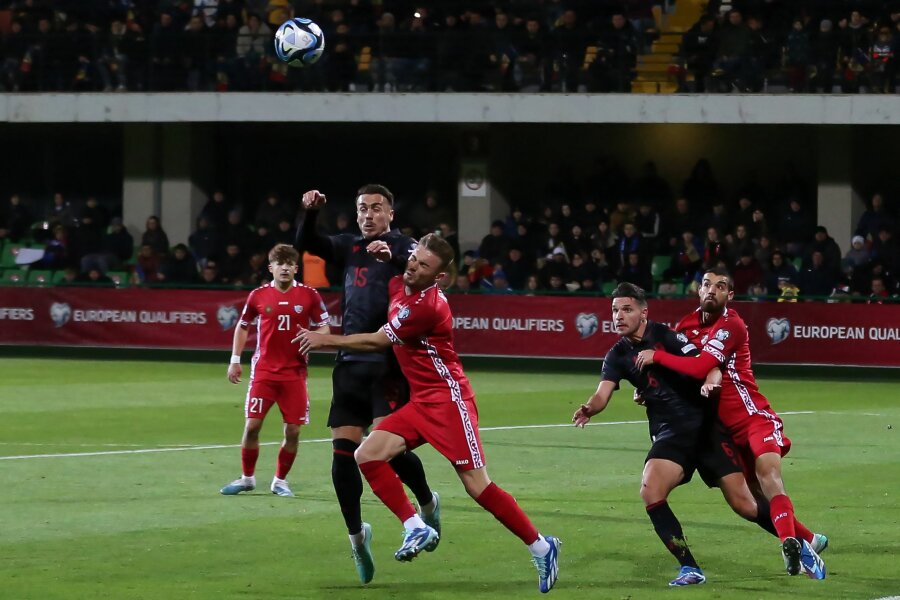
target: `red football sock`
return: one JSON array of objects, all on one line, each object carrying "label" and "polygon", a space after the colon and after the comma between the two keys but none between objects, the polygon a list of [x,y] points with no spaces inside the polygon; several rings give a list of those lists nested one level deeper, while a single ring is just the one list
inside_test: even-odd
[{"label": "red football sock", "polygon": [[256,463],[259,455],[259,448],[241,448],[242,475],[249,476],[254,475]]},{"label": "red football sock", "polygon": [[286,449],[282,447],[279,452],[277,460],[276,475],[277,479],[285,479],[290,471],[296,457],[296,452],[292,453],[287,451]]},{"label": "red football sock", "polygon": [[405,492],[402,484],[396,473],[386,461],[369,461],[359,464],[359,468],[368,482],[374,494],[403,522],[415,515],[416,511]]},{"label": "red football sock", "polygon": [[802,539],[810,543],[812,543],[814,536],[813,532],[812,532],[795,517],[794,520],[794,527],[797,538]]},{"label": "red football sock", "polygon": [[770,509],[773,524],[782,542],[789,537],[796,537],[795,522],[793,506],[788,496],[781,494],[774,497],[770,500]]},{"label": "red football sock", "polygon": [[538,532],[528,517],[516,502],[513,497],[494,483],[492,483],[476,498],[476,502],[489,512],[508,529],[518,537],[526,544],[531,544],[538,540]]}]

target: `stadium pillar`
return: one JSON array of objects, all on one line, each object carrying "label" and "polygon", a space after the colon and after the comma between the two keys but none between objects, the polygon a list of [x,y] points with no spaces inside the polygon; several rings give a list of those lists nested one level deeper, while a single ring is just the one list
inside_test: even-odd
[{"label": "stadium pillar", "polygon": [[172,245],[186,243],[194,227],[196,217],[206,200],[205,186],[211,170],[211,131],[204,125],[175,123],[161,125],[141,124],[125,126],[124,153],[123,214],[125,223],[137,238],[144,230],[146,218],[154,213],[159,217]]},{"label": "stadium pillar", "polygon": [[856,225],[864,209],[864,203],[852,185],[853,148],[851,127],[847,126],[818,127],[818,183],[817,196],[818,224],[825,226],[831,236],[841,248],[842,255],[849,250],[851,238]]},{"label": "stadium pillar", "polygon": [[481,134],[468,134],[465,143],[466,150],[474,156],[469,158],[463,157],[459,176],[458,197],[458,224],[457,228],[461,252],[477,249],[483,237],[489,233],[492,221],[505,218],[509,213],[509,206],[506,200],[496,187],[491,183],[487,157],[479,156],[483,153],[484,141]]},{"label": "stadium pillar", "polygon": [[159,154],[158,139],[160,126],[151,124],[126,124],[124,128],[123,150],[124,175],[123,184],[123,223],[138,242],[145,227],[146,217],[160,212],[159,197],[160,189],[157,163]]}]

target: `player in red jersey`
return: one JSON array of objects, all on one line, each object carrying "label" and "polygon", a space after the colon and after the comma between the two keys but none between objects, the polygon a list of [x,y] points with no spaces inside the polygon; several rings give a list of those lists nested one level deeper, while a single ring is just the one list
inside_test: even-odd
[{"label": "player in red jersey", "polygon": [[[720,420],[728,430],[744,462],[744,472],[750,487],[769,502],[773,524],[781,540],[786,569],[791,576],[803,571],[813,579],[825,579],[825,566],[817,552],[827,547],[827,538],[813,533],[795,518],[792,503],[786,494],[781,472],[782,457],[790,451],[791,441],[783,434],[783,423],[758,388],[752,370],[747,327],[736,311],[727,304],[734,297],[733,281],[726,270],[716,268],[705,272],[699,291],[701,307],[683,319],[676,328],[690,339],[699,341],[703,349],[698,357],[679,357],[663,351],[646,350],[640,353],[636,364],[640,369],[655,364],[698,379],[704,379],[711,368],[720,367],[723,371],[718,413]],[[704,385],[705,394],[711,393],[709,386]]]},{"label": "player in red jersey", "polygon": [[410,402],[381,421],[355,453],[357,462],[373,491],[404,525],[406,531],[403,544],[395,554],[397,560],[408,561],[435,546],[440,536],[417,513],[388,461],[404,451],[429,443],[453,464],[466,490],[473,499],[528,545],[539,574],[539,590],[547,593],[557,581],[560,540],[551,536],[543,537],[511,496],[490,480],[485,467],[485,459],[478,431],[476,399],[453,346],[452,317],[446,298],[437,284],[453,260],[453,251],[445,240],[433,234],[425,235],[410,256],[404,274],[391,279],[388,323],[374,333],[343,336],[325,335],[304,331],[297,338],[302,352],[324,347],[374,352],[393,347],[402,371],[410,385]]},{"label": "player in red jersey", "polygon": [[307,360],[291,342],[299,328],[313,328],[322,333],[329,333],[328,312],[318,292],[294,280],[299,265],[299,253],[290,245],[278,244],[269,253],[269,269],[275,280],[251,291],[233,336],[232,356],[227,374],[228,380],[235,384],[241,381],[242,369],[239,357],[246,343],[250,324],[257,319],[257,347],[251,361],[250,383],[245,403],[245,425],[241,445],[242,477],[221,488],[222,495],[233,495],[255,489],[255,468],[259,452],[259,433],[266,414],[275,403],[279,406],[284,422],[284,438],[278,455],[276,472],[270,490],[278,496],[293,496],[286,479],[298,451],[300,426],[308,423]]}]

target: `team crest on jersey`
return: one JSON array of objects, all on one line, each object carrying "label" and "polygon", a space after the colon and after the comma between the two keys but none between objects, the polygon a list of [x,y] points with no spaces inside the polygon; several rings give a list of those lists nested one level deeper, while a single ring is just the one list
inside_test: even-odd
[{"label": "team crest on jersey", "polygon": [[303,309],[303,306],[301,305],[294,305],[294,309],[295,313],[301,313]]},{"label": "team crest on jersey", "polygon": [[408,307],[404,306],[399,311],[397,315],[397,318],[402,320],[406,318],[410,315],[410,311]]},{"label": "team crest on jersey", "polygon": [[715,338],[718,340],[723,342],[728,339],[729,335],[730,335],[728,331],[723,329],[721,329],[715,333]]},{"label": "team crest on jersey", "polygon": [[678,340],[684,344],[687,344],[689,340],[688,339],[683,333],[677,333],[676,336]]}]

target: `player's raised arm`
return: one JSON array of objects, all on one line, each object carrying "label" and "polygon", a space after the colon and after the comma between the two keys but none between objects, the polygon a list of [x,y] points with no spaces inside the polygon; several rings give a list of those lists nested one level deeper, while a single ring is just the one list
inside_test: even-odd
[{"label": "player's raised arm", "polygon": [[319,333],[300,328],[298,335],[291,342],[300,344],[300,353],[307,354],[313,350],[327,347],[362,352],[379,352],[388,348],[393,344],[382,328],[373,333],[346,335],[347,336]]},{"label": "player's raised arm", "polygon": [[589,422],[592,417],[605,409],[617,385],[614,381],[602,380],[598,385],[597,389],[587,402],[580,406],[578,410],[574,413],[572,420],[575,426],[583,428]]},{"label": "player's raised arm", "polygon": [[242,369],[240,362],[240,358],[248,337],[248,329],[238,323],[234,332],[232,348],[232,354],[227,373],[227,378],[231,383],[236,384],[241,381]]},{"label": "player's raised arm", "polygon": [[317,190],[312,190],[303,194],[301,204],[305,210],[302,222],[297,231],[294,245],[301,254],[307,251],[328,261],[335,261],[334,249],[331,239],[327,236],[320,234],[317,229],[317,220],[319,209],[326,204],[326,197]]}]

